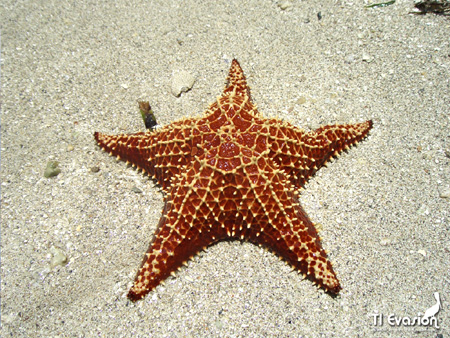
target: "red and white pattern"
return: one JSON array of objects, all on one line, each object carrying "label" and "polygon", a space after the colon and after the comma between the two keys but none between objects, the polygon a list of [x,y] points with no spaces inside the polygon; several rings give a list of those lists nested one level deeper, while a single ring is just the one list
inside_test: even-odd
[{"label": "red and white pattern", "polygon": [[233,59],[223,95],[207,109],[203,118],[191,118],[175,122],[161,129],[133,134],[111,136],[96,132],[94,136],[100,146],[107,152],[148,173],[159,183],[167,194],[162,216],[157,230],[128,296],[133,301],[141,299],[196,253],[214,243],[226,239],[246,240],[265,247],[276,253],[305,276],[330,293],[337,294],[341,287],[326,254],[321,245],[317,231],[298,201],[298,191],[314,173],[331,158],[363,139],[372,127],[372,121],[349,125],[335,125],[322,127],[312,132],[306,132],[288,123],[275,119],[264,119],[252,103],[249,87],[238,61]]}]

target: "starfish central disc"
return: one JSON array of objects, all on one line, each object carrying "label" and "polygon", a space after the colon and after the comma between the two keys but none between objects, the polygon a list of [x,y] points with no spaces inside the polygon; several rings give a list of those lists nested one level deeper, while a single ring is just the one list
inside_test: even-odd
[{"label": "starfish central disc", "polygon": [[298,189],[304,186],[308,179],[332,157],[363,139],[372,127],[372,120],[358,124],[324,126],[312,132],[306,132],[278,119],[266,119],[261,116],[252,102],[249,88],[238,61],[233,59],[223,95],[207,109],[203,118],[180,120],[156,131],[110,136],[96,132],[94,136],[100,146],[111,154],[130,163],[153,177],[162,187],[167,194],[162,216],[155,234],[128,296],[133,301],[141,299],[195,254],[215,242],[226,239],[236,239],[247,240],[267,248],[276,253],[296,269],[330,293],[338,293],[341,287],[320,241],[317,231],[298,201]]}]

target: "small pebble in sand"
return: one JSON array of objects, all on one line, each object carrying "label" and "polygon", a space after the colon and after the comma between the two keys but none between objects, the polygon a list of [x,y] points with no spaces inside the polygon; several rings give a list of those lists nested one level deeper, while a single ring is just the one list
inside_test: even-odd
[{"label": "small pebble in sand", "polygon": [[393,241],[389,238],[384,238],[382,239],[381,239],[380,243],[382,246],[386,246],[391,244],[392,242]]},{"label": "small pebble in sand", "polygon": [[280,1],[278,4],[278,6],[281,10],[286,11],[284,10],[289,11],[292,9],[292,4],[291,2],[286,0],[287,1]]},{"label": "small pebble in sand", "polygon": [[444,152],[447,158],[450,158],[450,149],[446,149]]},{"label": "small pebble in sand", "polygon": [[422,256],[426,257],[427,255],[426,251],[422,249],[421,249],[416,252],[422,255]]},{"label": "small pebble in sand", "polygon": [[50,252],[52,256],[51,259],[50,264],[51,268],[53,268],[59,265],[63,266],[67,264],[68,258],[67,260],[67,256],[64,251],[57,247],[52,246],[50,249]]},{"label": "small pebble in sand", "polygon": [[439,190],[439,194],[440,198],[446,198],[446,199],[450,198],[450,188],[448,187],[444,187],[446,188],[442,188]]},{"label": "small pebble in sand", "polygon": [[196,79],[189,72],[183,71],[176,71],[178,72],[174,72],[172,80],[171,91],[174,96],[178,97],[180,96],[182,92],[186,92],[190,90],[194,84]]},{"label": "small pebble in sand", "polygon": [[142,193],[142,190],[134,186],[131,190],[133,191],[131,192],[138,193]]},{"label": "small pebble in sand", "polygon": [[306,103],[306,100],[305,96],[301,96],[297,99],[296,104],[297,104],[301,105],[305,103]]},{"label": "small pebble in sand", "polygon": [[363,52],[362,57],[362,61],[364,61],[369,63],[373,60],[372,59],[370,56],[367,52]]},{"label": "small pebble in sand", "polygon": [[61,173],[61,169],[59,168],[58,167],[59,163],[56,161],[48,161],[47,164],[46,168],[44,172],[44,177],[48,178],[56,176],[60,173]]}]

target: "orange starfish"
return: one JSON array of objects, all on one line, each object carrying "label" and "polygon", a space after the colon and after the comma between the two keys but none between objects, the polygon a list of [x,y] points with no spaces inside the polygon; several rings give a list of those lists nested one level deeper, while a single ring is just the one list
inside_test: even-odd
[{"label": "orange starfish", "polygon": [[96,132],[93,136],[104,150],[149,174],[159,183],[167,194],[161,220],[128,296],[133,301],[141,299],[195,254],[214,243],[226,239],[247,240],[266,247],[279,255],[297,270],[330,293],[337,294],[341,287],[325,252],[322,248],[316,229],[299,203],[297,190],[305,185],[306,181],[333,156],[364,138],[372,127],[372,121],[350,125],[335,125],[322,127],[312,132],[306,132],[278,119],[266,119],[261,116],[252,102],[249,88],[238,61],[233,59],[223,94],[208,109],[203,118],[191,118],[178,121],[156,131],[139,132],[134,134],[110,136]]}]

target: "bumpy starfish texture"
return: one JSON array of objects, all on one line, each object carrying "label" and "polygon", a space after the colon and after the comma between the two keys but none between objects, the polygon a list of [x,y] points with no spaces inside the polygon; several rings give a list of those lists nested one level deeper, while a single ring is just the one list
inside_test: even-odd
[{"label": "bumpy starfish texture", "polygon": [[310,177],[332,157],[363,139],[372,127],[372,121],[349,125],[332,125],[322,127],[312,132],[306,132],[278,119],[266,119],[261,116],[252,102],[249,88],[238,61],[233,59],[223,94],[207,110],[204,117],[184,119],[157,130],[125,135],[110,136],[96,132],[93,136],[104,150],[149,174],[161,185],[166,194],[164,210],[158,227],[128,296],[133,301],[141,299],[198,252],[216,242],[227,239],[247,240],[272,250],[305,276],[330,293],[337,294],[342,288],[322,247],[317,231],[298,201],[298,189],[302,188]]}]

